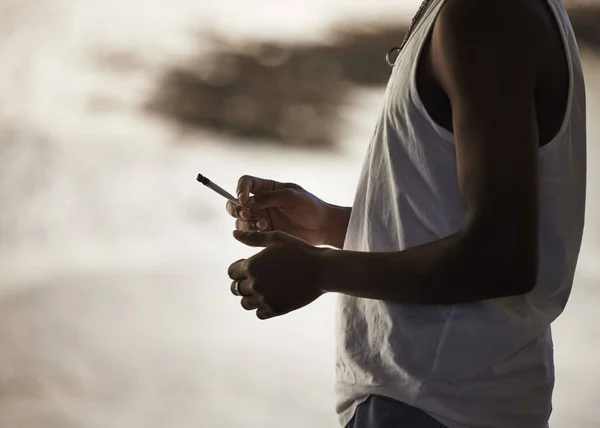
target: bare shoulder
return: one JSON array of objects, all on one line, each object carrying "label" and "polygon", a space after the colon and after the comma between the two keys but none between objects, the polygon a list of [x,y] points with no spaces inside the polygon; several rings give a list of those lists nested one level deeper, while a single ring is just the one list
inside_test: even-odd
[{"label": "bare shoulder", "polygon": [[447,0],[439,13],[432,33],[430,51],[433,71],[444,88],[452,79],[453,87],[462,83],[471,86],[475,77],[491,73],[502,78],[503,82],[507,85],[517,84],[532,85],[543,70],[549,52],[555,39],[551,36],[555,31],[555,25],[549,16],[545,0]]},{"label": "bare shoulder", "polygon": [[498,31],[511,29],[514,33],[522,35],[528,34],[530,37],[542,40],[544,33],[552,30],[552,21],[548,19],[548,8],[546,0],[447,0],[439,13],[438,20],[441,24],[461,33],[477,30],[490,34],[497,33]]},{"label": "bare shoulder", "polygon": [[536,61],[542,62],[553,38],[549,37],[555,30],[554,22],[550,18],[545,0],[447,0],[439,14],[434,28],[433,41],[441,46],[459,54],[488,56],[497,58],[508,57],[534,65]]}]

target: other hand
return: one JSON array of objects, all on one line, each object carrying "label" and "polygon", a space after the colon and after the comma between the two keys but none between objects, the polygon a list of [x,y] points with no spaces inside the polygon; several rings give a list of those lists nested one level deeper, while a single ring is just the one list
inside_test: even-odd
[{"label": "other hand", "polygon": [[324,293],[319,286],[321,267],[320,255],[327,249],[313,247],[304,241],[282,232],[250,232],[234,231],[234,236],[238,241],[251,246],[266,248],[251,258],[235,262],[228,268],[228,275],[232,279],[231,290],[234,295],[242,296],[241,304],[245,310],[256,310],[256,314],[259,319],[266,319],[285,314],[310,304]]}]

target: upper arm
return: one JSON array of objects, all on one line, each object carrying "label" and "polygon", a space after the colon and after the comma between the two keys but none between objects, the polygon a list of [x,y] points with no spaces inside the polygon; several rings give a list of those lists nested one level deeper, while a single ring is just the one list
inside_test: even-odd
[{"label": "upper arm", "polygon": [[524,279],[525,288],[533,287],[537,273],[538,217],[538,155],[539,145],[534,90],[540,67],[540,53],[544,42],[536,26],[536,14],[517,0],[502,1],[498,0],[448,0],[437,20],[432,34],[431,47],[433,70],[436,79],[449,98],[451,103],[457,160],[457,171],[461,196],[468,214],[467,235],[473,238],[473,250],[481,261],[482,267],[493,268]]}]

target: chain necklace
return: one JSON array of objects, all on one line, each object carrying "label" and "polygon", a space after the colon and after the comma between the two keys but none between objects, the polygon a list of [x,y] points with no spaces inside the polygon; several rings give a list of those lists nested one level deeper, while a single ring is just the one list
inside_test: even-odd
[{"label": "chain necklace", "polygon": [[419,22],[430,4],[431,0],[423,0],[420,6],[412,20],[410,25],[408,29],[400,46],[395,46],[389,49],[386,55],[386,61],[392,68],[395,65],[390,58],[393,53],[398,51],[398,56],[402,50],[405,46],[413,32],[416,26]]}]

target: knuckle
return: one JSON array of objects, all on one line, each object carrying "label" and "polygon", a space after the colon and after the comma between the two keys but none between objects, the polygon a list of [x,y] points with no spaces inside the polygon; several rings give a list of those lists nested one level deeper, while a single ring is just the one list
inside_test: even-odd
[{"label": "knuckle", "polygon": [[249,260],[251,259],[244,259],[242,263],[243,263],[241,269],[241,270],[245,277],[246,277],[250,276],[248,272],[248,268]]},{"label": "knuckle", "polygon": [[257,295],[262,296],[261,292],[261,290],[262,292],[260,283],[253,281],[252,288],[252,292]]},{"label": "knuckle", "polygon": [[241,284],[240,290],[241,289],[243,294],[248,295],[254,295],[253,285],[252,282],[252,278],[246,278]]},{"label": "knuckle", "polygon": [[256,295],[258,299],[259,298],[262,299],[262,297],[260,293],[257,293],[257,291],[255,287],[255,282],[256,282],[254,278],[251,277],[247,279],[248,284],[248,288],[249,292]]},{"label": "knuckle", "polygon": [[251,310],[251,302],[249,298],[244,297],[244,298],[241,299],[240,303],[242,307],[246,310]]},{"label": "knuckle", "polygon": [[255,266],[255,262],[253,259],[249,259],[247,262],[245,267],[247,272],[249,276],[254,276],[256,270]]},{"label": "knuckle", "polygon": [[296,199],[298,192],[296,189],[292,189],[288,188],[282,191],[282,195],[285,201],[290,202]]}]

